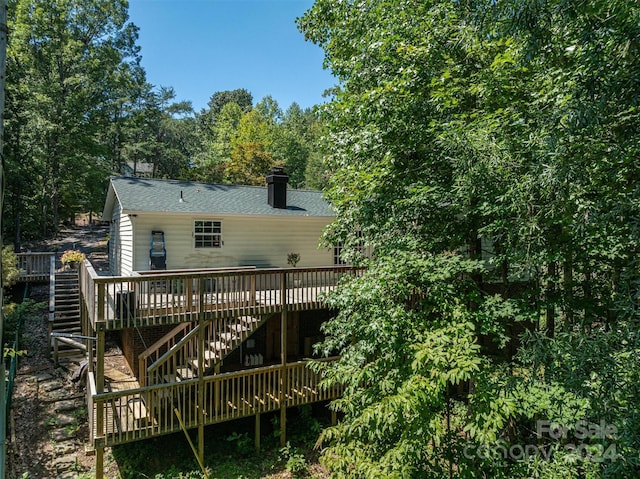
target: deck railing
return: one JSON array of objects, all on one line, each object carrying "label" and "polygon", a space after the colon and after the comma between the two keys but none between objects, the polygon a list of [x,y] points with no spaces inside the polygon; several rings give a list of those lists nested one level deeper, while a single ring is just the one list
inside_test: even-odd
[{"label": "deck railing", "polygon": [[[225,373],[176,383],[157,385],[117,392],[96,393],[93,374],[89,373],[88,384],[90,424],[92,441],[104,439],[104,445],[110,446],[179,431],[179,424],[173,409],[178,408],[186,428],[198,427],[199,422],[208,425],[276,410],[285,407],[297,406],[336,398],[341,392],[337,389],[323,389],[319,384],[322,377],[307,367],[307,360],[283,365],[270,366],[230,373]],[[97,421],[99,409],[102,409],[101,420]]]},{"label": "deck railing", "polygon": [[173,324],[193,321],[202,317],[206,319],[245,316],[259,316],[282,311],[284,304],[292,311],[318,309],[321,305],[323,294],[333,289],[344,276],[356,274],[359,270],[349,267],[334,267],[312,268],[207,270],[153,273],[124,277],[98,276],[86,260],[80,270],[80,286],[90,319],[94,326],[97,321],[104,322],[107,330]]},{"label": "deck railing", "polygon": [[156,362],[170,351],[175,349],[176,344],[182,340],[194,327],[198,327],[193,323],[182,323],[171,330],[150,346],[138,356],[138,377],[141,385],[154,384],[160,381],[147,381],[147,368]]},{"label": "deck railing", "polygon": [[27,253],[17,253],[19,276],[19,281],[48,281],[50,273],[55,270],[55,252],[29,252]]},{"label": "deck railing", "polygon": [[[139,372],[138,379],[142,386],[185,379],[184,375],[196,374],[189,371],[195,371],[199,374],[204,374],[211,369],[238,346],[271,316],[267,315],[255,318],[251,316],[228,318],[214,318],[201,323],[185,323],[190,328],[185,328],[186,333],[177,341],[171,336],[172,345],[167,347],[163,355],[148,354],[148,350],[139,355]],[[203,358],[204,364],[198,364],[198,344],[202,341],[206,346]],[[202,337],[200,333],[203,328]]]}]

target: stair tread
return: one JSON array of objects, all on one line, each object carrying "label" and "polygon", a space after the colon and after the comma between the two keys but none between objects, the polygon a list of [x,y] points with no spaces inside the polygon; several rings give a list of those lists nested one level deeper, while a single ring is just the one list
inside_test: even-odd
[{"label": "stair tread", "polygon": [[227,341],[231,341],[237,338],[236,334],[232,332],[226,332],[228,333],[224,333],[220,334],[220,338],[223,340]]},{"label": "stair tread", "polygon": [[219,357],[218,353],[212,350],[205,350],[203,353],[203,354],[205,361],[209,361],[212,359],[216,359]]},{"label": "stair tread", "polygon": [[79,325],[71,324],[54,324],[52,327],[52,331],[59,332],[79,332],[81,331],[81,327]]},{"label": "stair tread", "polygon": [[[210,366],[211,362],[217,360],[219,356],[216,351],[208,350],[203,351],[204,363],[204,367],[205,369]],[[199,363],[198,358],[189,358],[188,362],[194,369],[199,370]]]},{"label": "stair tread", "polygon": [[236,333],[240,333],[244,332],[249,331],[249,327],[246,326],[246,325],[238,323],[239,324],[234,324],[229,326],[229,329],[233,330]]},{"label": "stair tread", "polygon": [[[200,370],[200,367],[199,362],[197,358],[192,358],[187,360],[188,365],[191,366],[192,370],[196,371]],[[204,368],[206,369],[208,366],[206,359],[205,361]]]},{"label": "stair tread", "polygon": [[228,349],[228,347],[227,343],[220,341],[213,341],[209,343],[210,347],[211,347],[216,350],[224,350]]},{"label": "stair tread", "polygon": [[191,379],[195,377],[195,376],[193,372],[189,367],[185,366],[186,367],[177,368],[176,373],[177,377],[178,375],[182,380],[187,379]]},{"label": "stair tread", "polygon": [[240,316],[236,318],[236,319],[245,323],[255,323],[259,321],[258,318],[256,318],[252,316]]}]

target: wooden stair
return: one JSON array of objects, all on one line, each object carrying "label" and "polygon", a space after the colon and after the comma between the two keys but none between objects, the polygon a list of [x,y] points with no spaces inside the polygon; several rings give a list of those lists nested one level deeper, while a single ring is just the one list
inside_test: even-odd
[{"label": "wooden stair", "polygon": [[50,316],[49,332],[64,335],[70,337],[51,337],[51,344],[56,362],[59,358],[78,359],[84,358],[86,349],[83,343],[73,338],[74,335],[80,336],[82,332],[80,314],[80,295],[77,271],[56,273],[54,278],[55,284],[52,290],[54,291],[53,312]]},{"label": "wooden stair", "polygon": [[[254,332],[262,323],[261,319],[248,316],[237,317],[220,320],[226,322],[224,328],[225,332],[217,335],[216,340],[208,342],[207,349],[203,352],[204,364],[204,374],[210,373],[216,365],[233,351]],[[182,369],[189,368],[191,377],[197,377],[201,369],[197,358],[190,358]]]},{"label": "wooden stair", "polygon": [[[194,329],[189,334],[179,341],[175,342],[171,350],[178,358],[182,349],[192,351],[191,356],[187,357],[183,356],[183,360],[174,360],[175,367],[149,376],[150,384],[161,382],[170,383],[194,378],[202,374],[206,375],[212,373],[220,362],[237,348],[263,324],[270,315],[262,317],[243,316],[234,318],[214,319],[206,326],[206,335],[209,339],[205,342],[206,348],[203,353],[203,364],[201,365],[197,356],[198,332]],[[161,357],[158,361],[166,360],[166,356],[173,353],[169,352]]]}]

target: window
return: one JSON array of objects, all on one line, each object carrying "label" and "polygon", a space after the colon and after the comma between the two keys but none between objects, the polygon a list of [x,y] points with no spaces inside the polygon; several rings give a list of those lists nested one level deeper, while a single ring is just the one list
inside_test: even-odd
[{"label": "window", "polygon": [[345,261],[340,257],[342,252],[343,247],[341,243],[339,243],[338,246],[334,247],[333,250],[333,264],[336,265],[345,265],[347,261]]},{"label": "window", "polygon": [[194,224],[194,248],[222,248],[222,240],[221,221],[201,220],[196,220]]},{"label": "window", "polygon": [[[337,246],[334,246],[333,251],[333,264],[337,266],[338,265],[347,265],[348,263],[341,257],[344,247],[344,246],[340,241]],[[362,240],[362,234],[361,230],[356,232],[356,237],[360,239],[357,245],[357,251],[361,254],[365,254],[364,240]]]}]

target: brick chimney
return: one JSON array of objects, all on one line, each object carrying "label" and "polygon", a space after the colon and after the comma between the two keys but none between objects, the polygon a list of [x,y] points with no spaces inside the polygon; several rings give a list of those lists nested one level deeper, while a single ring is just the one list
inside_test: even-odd
[{"label": "brick chimney", "polygon": [[268,204],[274,208],[285,209],[287,208],[287,185],[289,178],[282,167],[273,167],[266,178],[268,189]]}]

